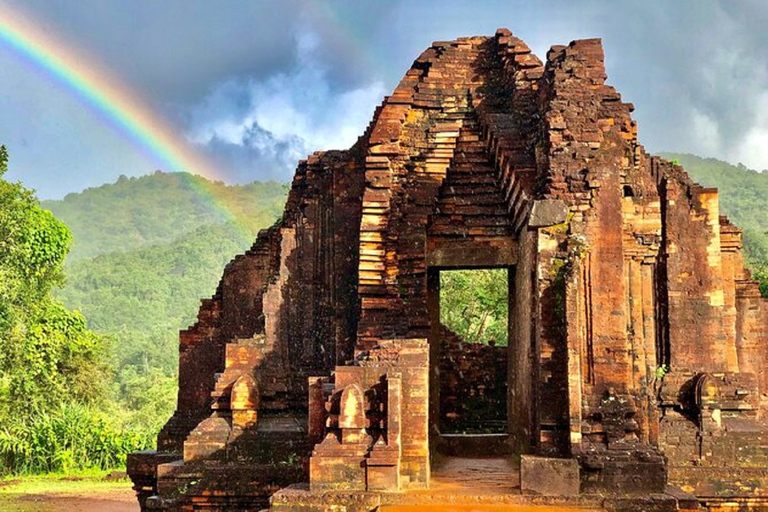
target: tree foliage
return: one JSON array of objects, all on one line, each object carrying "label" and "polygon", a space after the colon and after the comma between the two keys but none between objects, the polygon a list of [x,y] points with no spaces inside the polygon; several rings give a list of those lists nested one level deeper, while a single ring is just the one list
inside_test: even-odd
[{"label": "tree foliage", "polygon": [[[69,451],[62,446],[80,442],[75,427],[97,423],[107,430],[118,431],[104,419],[97,421],[86,404],[102,404],[108,373],[104,358],[105,341],[87,327],[85,319],[80,313],[66,309],[63,304],[52,296],[52,291],[63,282],[63,264],[72,241],[70,231],[48,211],[41,208],[32,191],[1,179],[7,170],[8,154],[4,146],[0,149],[0,472],[49,470],[52,466],[115,464],[116,450],[107,455],[97,451],[88,456]],[[66,428],[51,427],[79,407],[79,418]],[[62,461],[67,452],[72,454],[68,462]]]},{"label": "tree foliage", "polygon": [[508,342],[508,271],[504,269],[478,269],[468,270],[440,271],[440,317],[441,323],[457,334],[466,342],[487,344],[492,340],[496,345],[506,346]]},{"label": "tree foliage", "polygon": [[[0,180],[0,319],[0,409],[5,414],[21,418],[54,408],[67,399],[90,400],[99,395],[99,375],[104,368],[100,361],[103,341],[88,329],[83,315],[68,310],[51,296],[52,289],[63,282],[62,266],[72,239],[69,230],[50,213],[40,207],[32,192],[17,184]],[[0,158],[0,179],[7,169],[8,152],[3,148]],[[88,381],[95,378],[95,384]]]}]

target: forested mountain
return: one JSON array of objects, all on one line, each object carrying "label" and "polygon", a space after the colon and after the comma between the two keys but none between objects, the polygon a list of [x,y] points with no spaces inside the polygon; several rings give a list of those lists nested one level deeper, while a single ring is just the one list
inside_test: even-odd
[{"label": "forested mountain", "polygon": [[768,259],[768,173],[759,172],[746,168],[743,164],[734,165],[712,158],[704,158],[689,154],[661,153],[664,158],[677,162],[683,166],[694,180],[704,186],[718,188],[721,208],[721,213],[727,215],[734,224],[744,229],[745,252],[753,267],[757,265],[763,266]]},{"label": "forested mountain", "polygon": [[227,261],[250,247],[258,231],[274,223],[282,211],[287,189],[283,184],[271,182],[232,186],[183,173],[156,173],[138,178],[120,178],[117,182],[66,196],[63,200],[43,203],[71,228],[74,239],[72,253],[66,264],[67,283],[56,295],[69,307],[81,311],[89,321],[89,327],[111,339],[110,352],[114,374],[111,395],[116,405],[114,414],[121,415],[124,423],[145,430],[158,429],[167,419],[174,407],[178,349],[178,331],[194,322],[200,299],[212,295]]},{"label": "forested mountain", "polygon": [[202,226],[232,222],[240,226],[249,237],[259,229],[272,224],[282,211],[285,194],[284,185],[276,182],[256,182],[245,185],[231,186],[186,173],[164,173],[158,171],[151,175],[128,178],[122,175],[115,183],[87,189],[80,193],[69,194],[62,200],[46,201],[41,204],[69,226],[74,238],[74,245],[67,259],[68,263],[105,253],[126,252],[149,245],[169,243],[195,231]]}]

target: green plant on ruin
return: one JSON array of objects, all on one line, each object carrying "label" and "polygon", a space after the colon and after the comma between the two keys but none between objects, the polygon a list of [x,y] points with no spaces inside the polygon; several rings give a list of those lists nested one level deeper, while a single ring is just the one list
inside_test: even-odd
[{"label": "green plant on ruin", "polygon": [[560,257],[556,257],[551,260],[550,264],[549,275],[551,281],[556,282],[561,280],[564,282],[565,277],[570,271],[570,266],[568,260],[564,258]]},{"label": "green plant on ruin", "polygon": [[567,248],[568,252],[567,255],[568,261],[573,262],[584,259],[589,251],[589,244],[586,238],[586,236],[580,233],[570,233],[567,238]]},{"label": "green plant on ruin", "polygon": [[566,286],[567,280],[571,274],[573,266],[569,260],[564,258],[554,258],[551,263],[550,270],[550,275],[551,281],[550,288],[553,294],[553,316],[556,333],[559,337],[564,339],[567,334],[566,315]]},{"label": "green plant on ruin", "polygon": [[568,210],[566,214],[566,219],[562,222],[558,224],[553,225],[546,228],[542,228],[544,232],[557,237],[561,237],[567,234],[574,215],[572,211]]},{"label": "green plant on ruin", "polygon": [[200,483],[200,480],[192,480],[187,482],[180,486],[174,489],[172,493],[175,496],[180,496],[185,494]]},{"label": "green plant on ruin", "polygon": [[291,452],[285,456],[282,460],[278,461],[277,465],[284,467],[293,467],[299,465],[301,462],[301,458],[299,454],[295,452]]},{"label": "green plant on ruin", "polygon": [[656,380],[659,381],[663,379],[665,375],[666,375],[671,371],[669,366],[665,364],[662,364],[656,368],[654,373],[655,377]]},{"label": "green plant on ruin", "polygon": [[549,272],[551,281],[556,282],[560,280],[564,283],[566,279],[570,277],[577,262],[585,258],[589,250],[589,245],[585,236],[580,233],[570,233],[565,237],[561,246],[563,247],[560,255],[551,259]]}]

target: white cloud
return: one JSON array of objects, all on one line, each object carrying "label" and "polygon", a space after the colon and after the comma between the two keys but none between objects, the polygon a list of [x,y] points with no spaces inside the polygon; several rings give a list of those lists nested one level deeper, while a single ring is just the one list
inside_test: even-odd
[{"label": "white cloud", "polygon": [[734,148],[728,152],[728,159],[733,162],[740,162],[750,168],[757,170],[761,170],[768,169],[768,92],[762,92],[754,105],[755,113],[755,119],[743,137],[739,140]]},{"label": "white cloud", "polygon": [[[255,165],[279,165],[284,178],[293,170],[298,160],[316,150],[343,149],[350,147],[363,132],[384,93],[382,82],[374,82],[355,89],[335,90],[331,87],[328,72],[312,54],[318,46],[317,37],[310,32],[301,32],[295,44],[298,54],[296,67],[287,72],[241,81],[231,81],[218,86],[192,114],[188,137],[197,144],[205,147],[212,153],[221,152],[222,147],[227,147],[229,152],[239,147],[248,151]],[[275,169],[268,169],[270,173],[275,174]],[[241,172],[233,169],[234,174]]]},{"label": "white cloud", "polygon": [[716,121],[711,117],[697,109],[693,108],[691,113],[691,117],[693,140],[696,141],[693,151],[706,155],[720,154],[720,138],[719,127]]}]

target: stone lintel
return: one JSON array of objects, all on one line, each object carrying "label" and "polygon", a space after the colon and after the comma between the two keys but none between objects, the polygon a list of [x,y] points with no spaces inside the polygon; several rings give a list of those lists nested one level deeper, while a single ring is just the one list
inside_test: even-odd
[{"label": "stone lintel", "polygon": [[433,267],[454,268],[487,267],[501,267],[517,265],[519,246],[514,239],[507,237],[499,237],[481,241],[475,240],[462,240],[440,241],[430,244],[426,259],[427,266]]},{"label": "stone lintel", "polygon": [[553,226],[565,222],[567,218],[568,208],[566,204],[561,200],[551,199],[546,199],[542,200],[537,200],[533,202],[532,208],[529,220],[529,227],[536,228]]}]

